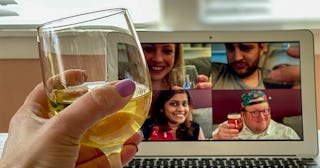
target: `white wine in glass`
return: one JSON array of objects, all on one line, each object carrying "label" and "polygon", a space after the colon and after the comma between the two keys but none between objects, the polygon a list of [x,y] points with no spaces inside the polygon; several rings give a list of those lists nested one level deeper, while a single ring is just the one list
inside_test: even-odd
[{"label": "white wine in glass", "polygon": [[112,85],[121,80],[128,79],[134,81],[136,89],[129,103],[123,108],[117,112],[104,118],[89,129],[81,139],[82,144],[88,146],[101,149],[107,156],[111,167],[122,167],[120,157],[120,153],[123,143],[139,130],[146,118],[151,104],[151,82],[145,59],[138,39],[134,28],[126,9],[116,8],[86,13],[65,18],[46,23],[37,28],[38,32],[37,38],[44,85],[46,89],[51,115],[58,115],[60,111],[75,101],[84,94],[100,86],[107,85]]}]

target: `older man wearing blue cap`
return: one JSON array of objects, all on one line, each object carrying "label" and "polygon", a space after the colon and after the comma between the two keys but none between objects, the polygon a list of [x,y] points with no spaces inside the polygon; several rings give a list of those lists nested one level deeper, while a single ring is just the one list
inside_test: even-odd
[{"label": "older man wearing blue cap", "polygon": [[218,128],[213,131],[212,136],[213,140],[230,140],[235,139],[252,140],[259,139],[263,140],[268,139],[286,139],[284,140],[293,139],[300,139],[296,132],[291,128],[282,124],[276,122],[271,119],[271,108],[269,104],[269,98],[262,90],[253,90],[255,91],[250,91],[243,94],[241,100],[241,106],[240,110],[241,118],[243,123],[243,127],[240,131],[235,128],[234,124],[228,123],[227,121],[220,124]]}]

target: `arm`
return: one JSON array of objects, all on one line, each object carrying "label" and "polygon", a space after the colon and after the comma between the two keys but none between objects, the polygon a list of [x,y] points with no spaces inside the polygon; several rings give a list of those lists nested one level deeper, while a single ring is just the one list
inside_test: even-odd
[{"label": "arm", "polygon": [[232,129],[235,127],[234,124],[229,124],[225,122],[221,124],[220,124],[218,128],[214,131],[213,131],[212,135],[212,139],[215,140],[231,140],[235,138],[239,135],[239,131],[236,129]]},{"label": "arm", "polygon": [[201,127],[199,127],[199,131],[198,140],[205,140],[205,137],[203,131]]}]

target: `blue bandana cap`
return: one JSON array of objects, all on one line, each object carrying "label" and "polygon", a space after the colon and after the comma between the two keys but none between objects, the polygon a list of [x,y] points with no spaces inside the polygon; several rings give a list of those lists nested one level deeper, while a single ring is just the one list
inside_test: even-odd
[{"label": "blue bandana cap", "polygon": [[[263,91],[259,90],[255,90],[242,94],[241,103],[241,108],[245,108],[245,107],[250,105],[257,104],[261,103],[268,102],[268,99],[270,99],[270,97],[268,98],[266,94]],[[256,98],[262,98],[262,100],[257,101],[253,101],[254,99],[258,99]]]}]

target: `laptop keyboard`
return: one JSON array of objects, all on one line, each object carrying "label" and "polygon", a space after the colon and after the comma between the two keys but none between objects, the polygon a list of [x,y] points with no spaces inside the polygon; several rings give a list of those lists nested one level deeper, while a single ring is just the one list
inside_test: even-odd
[{"label": "laptop keyboard", "polygon": [[270,158],[211,158],[168,158],[163,157],[159,158],[155,157],[154,158],[150,157],[142,158],[136,157],[129,163],[124,168],[309,168],[318,167],[315,161],[311,158],[274,158],[276,157]]}]

